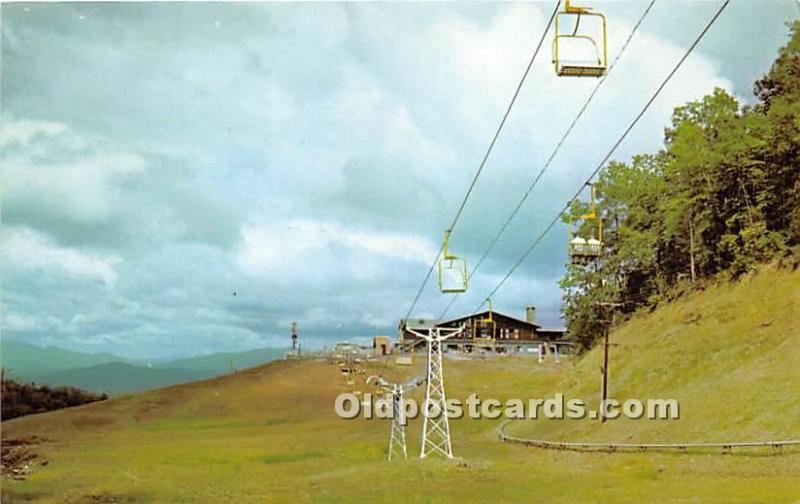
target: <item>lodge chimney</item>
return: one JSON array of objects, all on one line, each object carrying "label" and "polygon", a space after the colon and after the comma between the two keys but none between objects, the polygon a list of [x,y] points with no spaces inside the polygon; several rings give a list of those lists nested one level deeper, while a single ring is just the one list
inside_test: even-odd
[{"label": "lodge chimney", "polygon": [[536,323],[536,310],[535,306],[527,306],[526,309],[526,315],[525,320],[530,323]]}]

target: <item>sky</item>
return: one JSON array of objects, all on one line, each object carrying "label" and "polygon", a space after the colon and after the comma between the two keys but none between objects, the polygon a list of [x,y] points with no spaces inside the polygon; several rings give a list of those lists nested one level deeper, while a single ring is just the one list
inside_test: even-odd
[{"label": "sky", "polygon": [[[91,352],[106,351],[127,357],[153,360],[268,346],[287,346],[292,320],[308,347],[395,333],[417,291],[539,39],[555,3],[364,3],[3,3],[0,130],[2,338]],[[448,315],[470,314],[591,173],[720,5],[717,1],[659,0],[529,199]],[[597,81],[556,77],[550,63],[549,35],[451,238],[451,250],[474,264],[535,176]],[[796,0],[734,0],[613,157],[618,160],[659,149],[673,108],[722,87],[749,104],[754,80],[768,70],[800,9]],[[493,299],[495,310],[522,317],[526,305],[536,305],[541,324],[561,327],[559,279],[566,263],[566,229],[556,225]],[[608,18],[610,58],[614,57],[647,5],[647,1],[593,2]],[[436,317],[451,299],[429,282],[412,316]]]}]

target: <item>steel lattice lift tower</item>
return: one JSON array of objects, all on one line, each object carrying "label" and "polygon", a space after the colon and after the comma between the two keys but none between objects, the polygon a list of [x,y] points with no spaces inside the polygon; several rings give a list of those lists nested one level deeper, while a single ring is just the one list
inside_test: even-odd
[{"label": "steel lattice lift tower", "polygon": [[423,425],[420,458],[424,458],[430,454],[437,453],[447,458],[453,458],[450,432],[446,406],[446,400],[443,376],[442,351],[441,345],[444,340],[460,334],[466,328],[462,326],[457,328],[430,328],[424,333],[408,328],[409,332],[425,340],[428,348],[427,371],[427,384],[425,400],[423,407]]},{"label": "steel lattice lift tower", "polygon": [[405,392],[419,386],[425,381],[425,377],[420,376],[404,383],[391,383],[379,376],[371,376],[367,379],[367,383],[374,381],[386,392],[390,394],[392,399],[392,427],[391,425],[388,453],[388,459],[390,462],[393,458],[402,456],[403,460],[407,459],[407,454],[405,428],[407,423],[403,404]]}]

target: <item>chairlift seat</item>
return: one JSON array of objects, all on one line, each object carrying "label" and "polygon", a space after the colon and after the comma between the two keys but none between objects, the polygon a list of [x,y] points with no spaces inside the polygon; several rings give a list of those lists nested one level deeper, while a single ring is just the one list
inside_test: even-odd
[{"label": "chairlift seat", "polygon": [[444,234],[444,240],[442,252],[442,258],[438,264],[438,272],[439,288],[442,293],[461,293],[466,292],[468,284],[468,276],[466,260],[455,255],[449,252],[449,244],[450,230],[446,230]]},{"label": "chairlift seat", "polygon": [[[569,227],[568,255],[573,263],[578,264],[583,264],[588,263],[602,255],[603,242],[602,239],[603,233],[602,220],[597,213],[595,203],[595,195],[594,186],[590,184],[591,190],[591,212],[580,215],[570,215],[568,223]],[[591,221],[597,221],[597,234],[592,233],[588,240],[582,237],[573,234],[573,222],[576,220]]]},{"label": "chairlift seat", "polygon": [[[558,12],[555,18],[555,35],[553,41],[553,61],[557,76],[578,77],[602,77],[607,71],[607,52],[606,17],[600,12],[591,12],[591,8],[571,6],[567,0],[564,11]],[[563,58],[559,46],[565,41],[583,41],[583,44],[590,44],[593,52],[596,56],[596,60],[580,60],[576,61]],[[598,33],[589,33],[581,29],[581,18],[588,18],[598,20],[600,24],[597,29]],[[565,33],[559,28],[559,22],[562,17],[570,20],[575,19],[574,31]]]},{"label": "chairlift seat", "polygon": [[442,259],[439,263],[439,283],[440,291],[444,293],[462,293],[467,291],[467,265],[465,259],[456,257]]},{"label": "chairlift seat", "polygon": [[594,65],[588,62],[584,64],[577,62],[559,62],[557,66],[557,76],[578,77],[594,77],[599,78],[605,75],[607,68],[602,65]]},{"label": "chairlift seat", "polygon": [[569,255],[575,257],[597,257],[601,255],[602,246],[602,242],[595,238],[585,239],[580,237],[576,237],[569,242]]},{"label": "chairlift seat", "polygon": [[587,255],[595,256],[599,256],[601,253],[601,248],[602,244],[601,241],[595,238],[590,238],[587,242],[585,249]]},{"label": "chairlift seat", "polygon": [[586,240],[580,237],[574,237],[569,243],[569,249],[568,251],[570,256],[580,256],[584,255],[584,249],[586,245]]}]

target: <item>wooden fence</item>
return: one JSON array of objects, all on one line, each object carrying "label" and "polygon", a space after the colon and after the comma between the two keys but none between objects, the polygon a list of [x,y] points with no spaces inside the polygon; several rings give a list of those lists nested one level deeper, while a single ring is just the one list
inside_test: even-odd
[{"label": "wooden fence", "polygon": [[784,446],[800,445],[800,440],[785,440],[738,442],[699,443],[624,443],[602,442],[580,442],[550,441],[509,436],[505,434],[504,429],[512,420],[507,420],[498,426],[496,431],[499,439],[503,442],[548,449],[579,451],[599,451],[610,452],[623,451],[644,452],[649,450],[656,451],[686,451],[690,449],[721,449],[723,453],[730,453],[733,449],[744,448],[771,447],[774,452],[781,453]]}]

